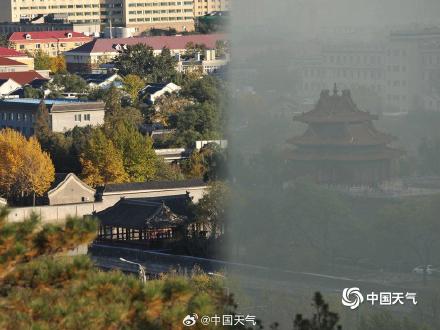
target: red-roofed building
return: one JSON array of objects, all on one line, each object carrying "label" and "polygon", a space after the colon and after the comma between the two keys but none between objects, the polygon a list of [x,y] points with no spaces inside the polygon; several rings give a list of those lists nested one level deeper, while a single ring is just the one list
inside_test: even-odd
[{"label": "red-roofed building", "polygon": [[17,72],[28,71],[29,69],[27,64],[18,61],[5,57],[0,57],[0,72]]},{"label": "red-roofed building", "polygon": [[49,80],[37,72],[33,70],[30,71],[18,72],[0,72],[0,80],[4,80],[11,79],[23,86],[31,83],[32,81],[37,80]]},{"label": "red-roofed building", "polygon": [[20,32],[15,32],[10,35],[9,40],[12,43],[15,50],[24,52],[28,51],[32,53],[39,50],[44,52],[51,56],[57,56],[65,52],[78,47],[94,39],[81,33],[67,30],[61,30],[59,31],[42,31]]},{"label": "red-roofed building", "polygon": [[2,47],[0,47],[0,59],[8,59],[22,63],[27,65],[27,69],[25,70],[33,70],[34,68],[34,59],[31,57],[25,54],[26,53],[19,52],[13,49]]},{"label": "red-roofed building", "polygon": [[101,38],[95,39],[90,42],[69,51],[64,54],[66,61],[68,70],[72,72],[81,71],[89,71],[99,66],[99,64],[110,62],[118,53],[124,50],[124,47],[141,43],[149,46],[153,48],[156,55],[160,53],[164,47],[169,48],[172,54],[184,54],[187,43],[202,44],[208,49],[215,49],[217,41],[223,40],[227,40],[227,35],[223,34],[201,34],[199,35],[156,36],[152,37],[118,38],[108,39]]}]

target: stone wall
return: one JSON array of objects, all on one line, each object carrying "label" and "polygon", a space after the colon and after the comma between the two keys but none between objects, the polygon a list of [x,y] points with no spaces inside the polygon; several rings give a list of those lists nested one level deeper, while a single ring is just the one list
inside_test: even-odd
[{"label": "stone wall", "polygon": [[114,193],[111,195],[104,195],[102,202],[83,203],[62,205],[53,205],[30,207],[25,207],[11,208],[7,221],[16,222],[22,221],[31,215],[33,212],[40,216],[44,223],[63,223],[66,217],[71,216],[75,216],[82,217],[93,213],[94,211],[99,212],[115,204],[121,198],[140,198],[166,196],[184,194],[188,191],[191,197],[193,197],[193,202],[197,203],[199,199],[203,196],[207,189],[206,185],[205,187],[184,188],[167,189],[145,191],[143,192],[128,192]]}]

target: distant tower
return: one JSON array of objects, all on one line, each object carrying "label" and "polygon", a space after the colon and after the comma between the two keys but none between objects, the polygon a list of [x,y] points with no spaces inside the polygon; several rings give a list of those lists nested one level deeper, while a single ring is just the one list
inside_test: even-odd
[{"label": "distant tower", "polygon": [[350,185],[364,185],[373,186],[392,178],[395,160],[402,156],[402,151],[387,146],[395,139],[387,134],[377,131],[372,122],[379,118],[367,112],[359,110],[353,101],[349,90],[345,90],[339,93],[335,84],[332,96],[329,90],[322,91],[320,98],[315,108],[309,112],[296,116],[294,120],[308,124],[308,128],[302,136],[292,138],[288,142],[292,144],[295,148],[288,153],[288,158],[292,163],[296,176],[310,176],[320,183]]}]

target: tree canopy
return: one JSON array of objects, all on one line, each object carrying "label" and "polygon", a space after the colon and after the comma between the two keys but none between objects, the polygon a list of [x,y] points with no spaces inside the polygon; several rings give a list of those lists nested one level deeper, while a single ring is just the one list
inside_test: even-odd
[{"label": "tree canopy", "polygon": [[119,73],[125,76],[132,74],[138,75],[147,81],[156,83],[169,82],[176,78],[178,75],[175,67],[178,61],[171,55],[170,49],[164,48],[160,54],[155,55],[152,47],[142,44],[136,44],[134,45],[129,45],[123,50],[119,54],[113,61],[113,62]]},{"label": "tree canopy", "polygon": [[[97,269],[87,256],[68,257],[64,253],[82,244],[87,244],[96,236],[97,224],[94,219],[87,218],[83,219],[71,218],[67,219],[64,225],[43,224],[35,214],[22,223],[6,223],[7,210],[0,208],[0,327],[6,329],[93,329],[183,329],[182,321],[187,314],[209,315],[236,314],[236,307],[232,296],[225,294],[222,281],[200,273],[187,277],[172,274],[156,280],[150,280],[145,284],[139,281],[137,277],[123,274],[119,271],[104,272]],[[246,329],[238,325],[227,328],[235,329]],[[209,325],[206,329],[215,329]],[[199,328],[200,323],[194,328]]]},{"label": "tree canopy", "polygon": [[0,131],[0,166],[0,190],[2,194],[8,197],[21,197],[30,195],[34,193],[41,197],[48,189],[54,178],[55,170],[50,157],[47,153],[42,151],[41,146],[35,137],[27,139],[20,133],[14,130],[7,128]]}]

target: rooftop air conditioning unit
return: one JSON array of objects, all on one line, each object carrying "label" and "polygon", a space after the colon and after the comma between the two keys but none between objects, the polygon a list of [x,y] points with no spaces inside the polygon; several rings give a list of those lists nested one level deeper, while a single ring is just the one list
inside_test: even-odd
[{"label": "rooftop air conditioning unit", "polygon": [[72,38],[72,34],[73,33],[69,32],[65,35],[67,35],[67,38]]},{"label": "rooftop air conditioning unit", "polygon": [[31,40],[31,35],[29,34],[25,34],[25,39],[27,40]]}]

